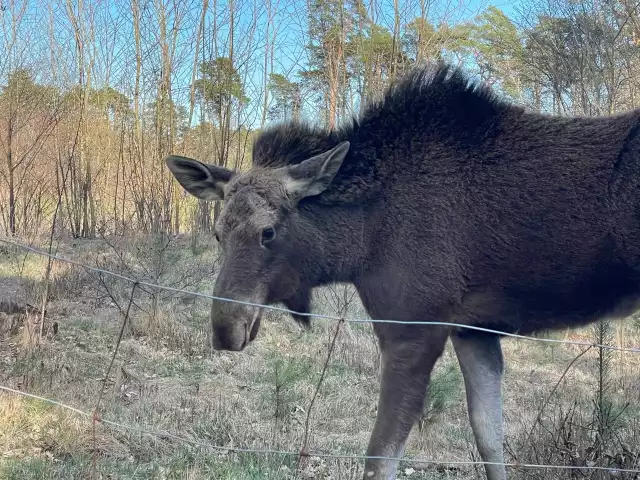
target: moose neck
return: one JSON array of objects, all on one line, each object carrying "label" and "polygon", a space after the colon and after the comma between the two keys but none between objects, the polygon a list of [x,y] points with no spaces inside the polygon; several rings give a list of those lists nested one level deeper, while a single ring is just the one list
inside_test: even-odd
[{"label": "moose neck", "polygon": [[318,286],[334,282],[351,282],[366,263],[368,249],[365,232],[364,212],[362,207],[351,205],[321,206],[314,203],[300,209],[301,221],[303,226],[301,238],[305,252],[303,260],[304,267],[310,276],[307,280],[313,286]]}]

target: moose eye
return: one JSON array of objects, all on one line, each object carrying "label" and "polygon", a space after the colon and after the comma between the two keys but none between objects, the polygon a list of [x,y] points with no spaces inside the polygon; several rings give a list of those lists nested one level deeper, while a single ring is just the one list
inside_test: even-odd
[{"label": "moose eye", "polygon": [[215,236],[215,238],[218,243],[220,243],[220,239],[218,234],[216,231]]},{"label": "moose eye", "polygon": [[261,242],[263,246],[264,245],[270,242],[275,238],[276,234],[275,230],[273,228],[269,227],[262,230]]}]

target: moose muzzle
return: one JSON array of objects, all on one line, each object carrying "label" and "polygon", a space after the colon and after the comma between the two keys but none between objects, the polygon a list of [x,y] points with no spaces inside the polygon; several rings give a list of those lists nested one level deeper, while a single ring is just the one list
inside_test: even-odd
[{"label": "moose muzzle", "polygon": [[218,350],[241,351],[251,342],[255,339],[259,330],[262,312],[262,308],[233,303],[217,304],[219,302],[215,301],[212,307],[211,318],[213,341],[213,349]]}]

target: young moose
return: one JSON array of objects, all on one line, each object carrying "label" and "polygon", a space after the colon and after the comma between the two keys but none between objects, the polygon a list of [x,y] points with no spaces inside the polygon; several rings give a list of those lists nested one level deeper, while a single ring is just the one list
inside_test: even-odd
[{"label": "young moose", "polygon": [[[566,118],[533,113],[500,100],[486,88],[471,84],[460,71],[442,64],[414,70],[390,87],[380,102],[369,105],[352,123],[334,132],[294,122],[277,125],[259,134],[253,148],[253,168],[242,173],[173,155],[166,162],[180,184],[200,200],[226,200],[214,229],[225,254],[213,294],[262,305],[281,302],[291,310],[309,313],[311,289],[332,282],[353,282],[369,315],[381,319],[452,322],[523,334],[582,325],[604,317],[623,317],[635,311],[640,297],[640,111],[600,118]],[[499,336],[443,327],[375,323],[383,360],[377,417],[366,455],[400,457],[411,428],[421,413],[431,371],[450,337],[464,377],[470,421],[481,457],[486,462],[503,463],[501,379],[503,363]],[[241,351],[257,336],[262,309],[234,303],[222,303],[211,309],[215,348]],[[366,460],[364,479],[394,479],[398,462],[381,459]],[[506,479],[505,467],[485,464],[488,480]],[[308,322],[307,317],[293,315],[298,322]]]}]

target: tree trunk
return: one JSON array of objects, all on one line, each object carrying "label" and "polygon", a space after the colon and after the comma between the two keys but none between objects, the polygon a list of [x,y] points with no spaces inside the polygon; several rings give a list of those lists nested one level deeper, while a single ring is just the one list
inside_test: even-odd
[{"label": "tree trunk", "polygon": [[269,90],[269,60],[270,42],[269,33],[272,21],[272,5],[271,0],[267,0],[267,17],[265,37],[265,46],[263,66],[263,105],[260,128],[263,128],[266,123],[268,106]]},{"label": "tree trunk", "polygon": [[392,47],[391,70],[391,79],[395,78],[397,70],[397,60],[399,48],[400,36],[400,15],[399,4],[398,0],[394,0],[394,27]]},{"label": "tree trunk", "polygon": [[9,196],[9,232],[12,237],[16,234],[15,204],[16,203],[15,194],[15,179],[14,168],[12,158],[12,152],[11,137],[9,137],[9,147],[7,153],[8,180]]}]

